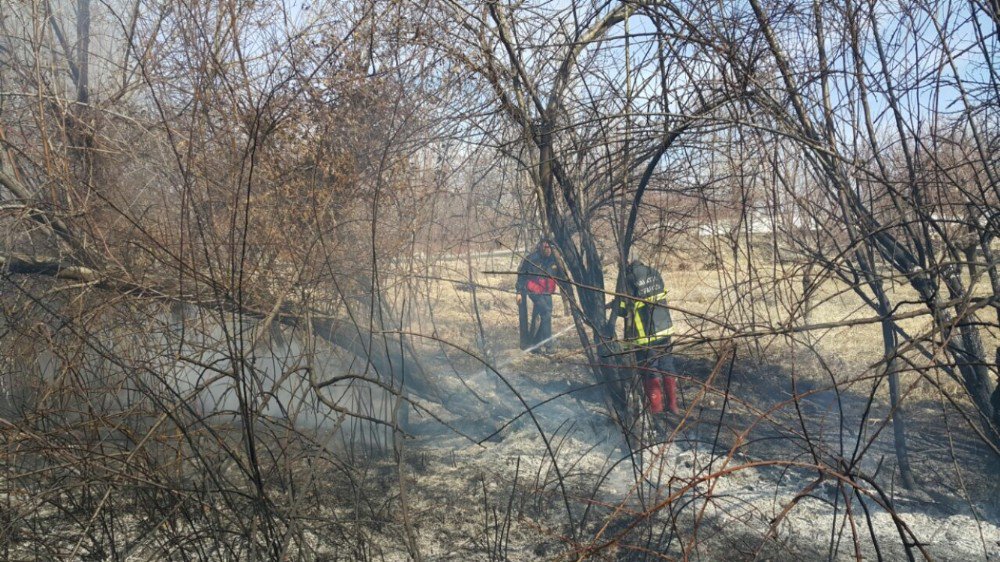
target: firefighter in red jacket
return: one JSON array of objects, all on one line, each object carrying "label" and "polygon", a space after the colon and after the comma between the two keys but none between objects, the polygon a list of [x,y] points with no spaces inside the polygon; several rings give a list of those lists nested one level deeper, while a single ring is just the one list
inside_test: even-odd
[{"label": "firefighter in red jacket", "polygon": [[[521,348],[537,350],[536,346],[543,345],[546,353],[552,352],[552,344],[548,341],[552,335],[551,322],[553,307],[552,295],[556,292],[557,285],[556,279],[561,277],[562,273],[553,251],[552,242],[543,238],[537,245],[535,250],[523,259],[518,269],[516,287],[521,334]],[[532,302],[531,322],[527,323],[526,303],[524,299],[525,293]]]},{"label": "firefighter in red jacket", "polygon": [[648,406],[652,414],[661,414],[665,409],[674,415],[679,413],[677,401],[677,382],[672,374],[676,372],[673,358],[671,337],[674,331],[669,309],[665,307],[667,293],[660,273],[654,268],[643,263],[638,259],[633,259],[627,267],[625,279],[625,293],[628,298],[618,298],[616,308],[619,315],[625,318],[625,345],[636,352],[636,359],[640,369]]}]

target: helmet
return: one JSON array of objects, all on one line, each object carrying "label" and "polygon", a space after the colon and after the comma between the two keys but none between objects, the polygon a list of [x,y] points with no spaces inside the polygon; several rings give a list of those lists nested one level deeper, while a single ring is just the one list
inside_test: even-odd
[{"label": "helmet", "polygon": [[628,267],[631,268],[636,265],[641,263],[641,254],[639,250],[634,246],[632,246],[629,251],[628,260]]}]

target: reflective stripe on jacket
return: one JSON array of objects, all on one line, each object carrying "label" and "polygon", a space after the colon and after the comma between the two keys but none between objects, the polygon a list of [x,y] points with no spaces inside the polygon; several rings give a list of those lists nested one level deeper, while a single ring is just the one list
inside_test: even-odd
[{"label": "reflective stripe on jacket", "polygon": [[[626,328],[625,339],[628,344],[639,346],[654,345],[664,339],[673,335],[674,331],[669,309],[656,303],[666,303],[667,291],[665,290],[646,299],[629,299],[628,303],[623,300],[619,301],[620,314],[626,317]],[[627,316],[631,307],[631,319]]]}]

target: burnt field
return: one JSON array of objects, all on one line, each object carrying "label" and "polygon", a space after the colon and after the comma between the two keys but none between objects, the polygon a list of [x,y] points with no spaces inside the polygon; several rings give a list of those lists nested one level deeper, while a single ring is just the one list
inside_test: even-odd
[{"label": "burnt field", "polygon": [[1000,22],[996,0],[658,2],[442,0],[21,1],[3,3],[0,22],[0,560],[198,560],[1000,560],[1000,235]]},{"label": "burnt field", "polygon": [[[936,559],[989,559],[1000,554],[997,456],[969,424],[959,384],[903,373],[908,452],[915,487],[902,484],[885,379],[879,373],[879,350],[868,343],[879,334],[852,299],[831,283],[816,295],[809,322],[825,327],[798,337],[759,335],[766,321],[754,321],[755,337],[725,337],[718,329],[728,301],[718,270],[664,270],[677,325],[676,352],[682,414],[671,417],[666,431],[654,429],[645,415],[626,428],[607,408],[605,387],[594,378],[568,309],[556,304],[552,354],[538,355],[518,350],[511,275],[510,256],[478,258],[472,272],[445,259],[419,289],[433,315],[414,309],[401,331],[413,334],[413,356],[427,376],[424,393],[398,393],[365,373],[364,364],[293,329],[252,330],[245,339],[257,342],[247,380],[231,374],[224,327],[203,316],[144,316],[150,325],[134,345],[122,347],[121,333],[91,334],[89,348],[117,341],[117,362],[126,357],[144,370],[139,378],[117,375],[107,355],[82,353],[76,364],[54,356],[35,362],[36,383],[15,385],[7,397],[3,437],[7,453],[5,543],[10,559],[44,557],[100,559],[236,558],[280,544],[277,558],[334,559],[705,559],[902,558],[908,554]],[[781,317],[781,282],[760,293],[753,316],[760,319]],[[170,357],[180,338],[187,342],[181,363]],[[918,332],[927,319],[914,315],[906,327]],[[633,381],[632,370],[622,368],[622,380]]]}]

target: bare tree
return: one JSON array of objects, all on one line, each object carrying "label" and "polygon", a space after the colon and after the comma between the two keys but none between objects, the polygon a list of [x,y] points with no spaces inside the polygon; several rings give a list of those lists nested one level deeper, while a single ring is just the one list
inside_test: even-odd
[{"label": "bare tree", "polygon": [[[491,143],[517,162],[531,180],[532,204],[538,208],[544,231],[552,233],[569,273],[562,292],[572,295],[578,333],[596,376],[607,388],[609,408],[627,422],[626,390],[629,377],[621,369],[622,356],[607,352],[614,337],[615,316],[606,309],[605,271],[607,253],[623,264],[635,237],[644,199],[668,154],[685,139],[694,139],[708,117],[722,105],[740,96],[740,88],[726,85],[729,78],[724,50],[703,44],[695,31],[700,23],[688,18],[694,14],[685,8],[595,4],[538,8],[540,12],[492,3],[470,6],[455,2],[440,8],[455,26],[441,47],[479,80],[489,96],[481,102],[495,109],[493,126],[483,128]],[[600,239],[614,239],[614,247],[602,248]]]},{"label": "bare tree", "polygon": [[[754,15],[766,38],[769,51],[778,74],[772,88],[761,84],[760,93],[780,92],[788,102],[770,96],[764,103],[780,112],[775,125],[801,141],[807,160],[814,166],[825,198],[837,211],[822,222],[837,221],[850,236],[842,256],[850,259],[851,268],[870,289],[872,307],[886,318],[886,360],[892,373],[898,329],[891,321],[891,304],[885,299],[879,267],[884,262],[907,280],[935,320],[937,338],[943,343],[978,413],[984,437],[997,442],[990,396],[993,388],[976,312],[994,299],[977,300],[969,283],[978,284],[977,261],[963,250],[983,240],[976,232],[986,231],[996,200],[995,170],[985,157],[985,140],[976,119],[965,121],[976,147],[959,166],[950,166],[946,183],[926,166],[943,171],[938,145],[956,123],[943,114],[928,126],[914,126],[911,98],[925,94],[944,104],[943,97],[956,93],[955,101],[974,114],[979,103],[963,85],[967,78],[948,61],[957,46],[933,13],[920,18],[878,23],[871,7],[846,4],[837,12],[818,4],[812,21],[791,14],[786,20],[760,3],[753,2]],[[784,44],[789,23],[816,32],[820,77],[807,88],[795,69],[801,61],[791,58]],[[941,71],[926,82],[908,80],[902,73],[925,62],[912,51],[926,37]],[[839,45],[820,25],[844,17]],[[889,45],[881,35],[896,30],[908,39]],[[970,25],[975,10],[945,25]],[[825,43],[838,50],[837,60],[825,55]],[[877,58],[873,64],[864,61],[868,47]],[[857,124],[848,136],[843,134],[842,124]],[[877,117],[876,104],[887,109]],[[962,228],[949,228],[949,223],[960,223]],[[982,170],[970,176],[968,170]]]},{"label": "bare tree", "polygon": [[[0,19],[0,75],[5,91],[0,128],[0,195],[4,203],[2,256],[5,345],[16,359],[4,376],[15,386],[6,405],[18,414],[4,438],[20,451],[14,463],[22,470],[41,470],[31,483],[51,505],[70,514],[73,528],[43,541],[51,557],[127,558],[182,539],[178,525],[196,527],[198,557],[308,557],[307,515],[324,506],[299,502],[308,495],[295,472],[304,456],[336,466],[332,443],[307,428],[360,435],[353,425],[389,441],[400,436],[410,392],[435,400],[434,383],[423,375],[398,320],[400,310],[383,291],[390,279],[378,267],[408,242],[397,225],[411,206],[404,179],[423,124],[413,104],[421,68],[379,54],[382,30],[402,24],[375,19],[375,5],[364,3],[293,12],[276,5],[172,3],[97,6],[83,0],[74,4],[47,2],[17,4]],[[122,514],[133,501],[150,525],[130,529]],[[120,459],[106,476],[93,454]],[[61,453],[68,439],[83,447]]]}]

